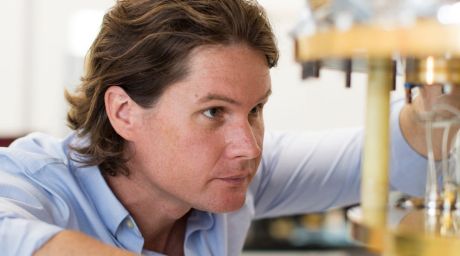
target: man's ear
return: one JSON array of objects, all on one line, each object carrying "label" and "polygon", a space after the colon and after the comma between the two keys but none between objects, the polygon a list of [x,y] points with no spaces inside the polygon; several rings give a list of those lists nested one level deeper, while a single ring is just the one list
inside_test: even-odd
[{"label": "man's ear", "polygon": [[112,126],[117,133],[126,140],[131,140],[133,136],[133,133],[136,122],[136,111],[139,107],[131,98],[121,87],[117,86],[110,86],[106,91],[104,97],[105,107],[108,118]]}]

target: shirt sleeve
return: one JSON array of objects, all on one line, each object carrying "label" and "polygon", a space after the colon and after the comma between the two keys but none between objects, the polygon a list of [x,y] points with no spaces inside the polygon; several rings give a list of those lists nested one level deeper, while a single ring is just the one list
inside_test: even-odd
[{"label": "shirt sleeve", "polygon": [[[364,136],[364,128],[350,128],[345,129],[316,132],[307,132],[298,134],[288,133],[267,133],[264,142],[264,152],[259,172],[250,188],[254,195],[255,218],[274,217],[284,215],[323,211],[330,208],[346,206],[359,202],[360,197],[361,169],[361,160]],[[401,99],[392,103],[391,120],[391,140],[390,185],[392,189],[415,195],[422,195],[425,187],[426,159],[414,151],[408,144],[401,133],[399,122],[399,115],[404,103]]]},{"label": "shirt sleeve", "polygon": [[53,206],[52,200],[46,192],[33,186],[25,178],[10,174],[0,170],[0,248],[1,254],[6,256],[21,255],[31,255],[57,233],[63,229],[63,228],[53,224],[56,216],[60,210]]}]

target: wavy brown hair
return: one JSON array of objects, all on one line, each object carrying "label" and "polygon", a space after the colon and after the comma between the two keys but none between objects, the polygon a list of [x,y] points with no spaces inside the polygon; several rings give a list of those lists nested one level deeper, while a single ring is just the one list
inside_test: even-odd
[{"label": "wavy brown hair", "polygon": [[85,72],[81,83],[74,94],[66,93],[66,98],[70,104],[67,120],[70,128],[74,129],[79,137],[86,137],[89,143],[84,146],[73,146],[72,149],[82,156],[79,161],[87,165],[98,165],[103,174],[116,175],[120,173],[128,175],[129,171],[126,165],[127,159],[124,152],[125,140],[117,134],[111,125],[107,116],[104,103],[104,95],[108,87],[115,85],[120,86],[139,105],[146,108],[151,108],[168,86],[186,77],[188,72],[187,61],[192,50],[202,45],[228,45],[238,43],[243,43],[264,54],[270,68],[276,65],[278,58],[278,52],[270,24],[263,10],[255,1],[243,0],[118,0],[114,7],[105,14],[101,29],[87,54]]}]

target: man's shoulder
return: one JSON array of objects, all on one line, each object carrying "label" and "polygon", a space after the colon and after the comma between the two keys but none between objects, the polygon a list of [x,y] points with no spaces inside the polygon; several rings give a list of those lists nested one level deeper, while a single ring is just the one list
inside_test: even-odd
[{"label": "man's shoulder", "polygon": [[69,158],[68,156],[69,152],[69,136],[65,139],[60,139],[41,133],[32,133],[24,137],[20,138],[15,141],[7,148],[0,148],[0,168],[4,171],[15,173],[20,173],[32,175],[46,167],[52,166],[56,167],[60,166],[62,168],[68,166]]},{"label": "man's shoulder", "polygon": [[69,137],[62,139],[55,138],[51,136],[39,133],[33,133],[17,140],[7,148],[0,148],[0,179],[11,181],[10,186],[14,186],[19,191],[28,191],[33,194],[40,194],[36,191],[41,191],[44,196],[60,201],[72,194],[79,193],[80,188],[78,180],[75,173],[75,167],[69,157]]}]

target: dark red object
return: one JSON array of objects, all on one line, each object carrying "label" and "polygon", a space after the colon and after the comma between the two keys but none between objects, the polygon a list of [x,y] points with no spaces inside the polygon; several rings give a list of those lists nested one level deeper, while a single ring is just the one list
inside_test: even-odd
[{"label": "dark red object", "polygon": [[15,137],[10,137],[6,138],[0,138],[0,147],[6,147],[10,145],[15,139],[18,139]]}]

